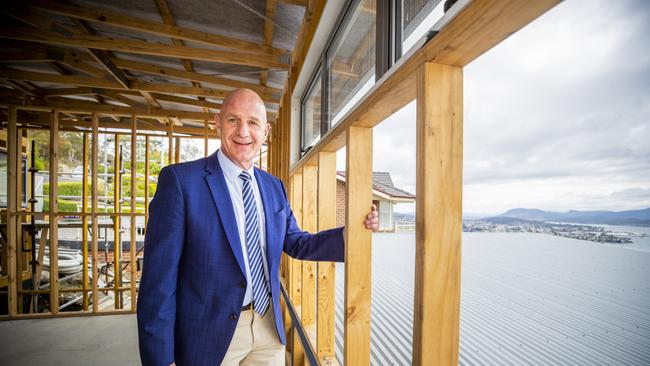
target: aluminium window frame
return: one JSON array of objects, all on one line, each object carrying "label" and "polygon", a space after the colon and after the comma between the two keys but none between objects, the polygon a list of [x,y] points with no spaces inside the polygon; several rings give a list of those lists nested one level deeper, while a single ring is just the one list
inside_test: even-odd
[{"label": "aluminium window frame", "polygon": [[301,115],[300,125],[301,129],[300,134],[300,152],[302,157],[314,144],[310,141],[310,146],[305,146],[306,140],[306,131],[305,127],[306,117],[306,110],[305,105],[310,95],[315,89],[314,87],[319,76],[321,80],[321,103],[320,107],[321,111],[320,132],[321,139],[325,132],[323,126],[324,122],[323,113],[323,73],[322,64],[319,60],[319,62],[312,73],[306,88],[300,100],[300,117]]},{"label": "aluminium window frame", "polygon": [[[348,0],[341,10],[339,18],[328,37],[321,52],[319,62],[312,72],[308,86],[300,99],[300,158],[313,146],[305,146],[305,117],[304,104],[307,96],[312,90],[316,79],[320,73],[321,83],[321,126],[320,141],[332,127],[332,120],[330,112],[330,87],[332,83],[332,76],[329,59],[333,52],[332,47],[339,34],[349,25],[352,14],[360,5],[363,0]],[[375,31],[375,82],[379,79],[395,65],[402,56],[402,26],[403,0],[376,0]]]}]

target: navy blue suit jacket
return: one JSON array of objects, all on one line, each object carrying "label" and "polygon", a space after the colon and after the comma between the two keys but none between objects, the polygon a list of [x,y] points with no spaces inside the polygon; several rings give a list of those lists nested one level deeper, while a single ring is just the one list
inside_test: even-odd
[{"label": "navy blue suit jacket", "polygon": [[[244,259],[233,207],[224,176],[215,153],[208,157],[190,162],[167,166],[161,170],[155,195],[149,206],[150,214],[146,231],[143,270],[138,294],[137,313],[140,355],[143,365],[168,365],[175,361],[177,365],[217,365],[221,363],[233,336],[244,298],[246,288]],[[293,257],[307,260],[344,261],[344,246],[342,227],[311,234],[300,230],[291,211],[283,184],[276,178],[262,170],[254,169],[260,191],[265,215],[266,249],[276,327],[279,339],[286,345],[283,322],[279,304],[280,296],[279,264],[282,250]]]}]

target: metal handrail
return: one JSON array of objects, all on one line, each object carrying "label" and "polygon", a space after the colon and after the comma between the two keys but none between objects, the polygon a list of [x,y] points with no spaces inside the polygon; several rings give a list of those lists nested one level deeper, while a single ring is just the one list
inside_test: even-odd
[{"label": "metal handrail", "polygon": [[[320,363],[309,340],[305,330],[293,305],[289,297],[283,284],[281,282],[281,291],[291,318],[291,326],[298,334],[300,340],[302,344],[305,356],[307,360],[311,366],[320,366]],[[296,351],[292,346],[292,352]]]}]

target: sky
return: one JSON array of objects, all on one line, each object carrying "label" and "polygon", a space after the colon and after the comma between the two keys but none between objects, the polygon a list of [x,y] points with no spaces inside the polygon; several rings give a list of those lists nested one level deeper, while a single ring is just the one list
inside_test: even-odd
[{"label": "sky", "polygon": [[[650,40],[650,0],[566,0],[468,65],[464,69],[464,147],[463,214],[498,214],[517,207],[536,208],[552,211],[585,210],[612,210],[617,211],[650,207]],[[415,130],[416,110],[414,101],[374,128],[373,170],[389,171],[396,186],[415,194]],[[415,205],[402,204],[395,207],[396,212],[415,212]],[[343,149],[338,156],[338,169],[345,169],[345,157]]]}]

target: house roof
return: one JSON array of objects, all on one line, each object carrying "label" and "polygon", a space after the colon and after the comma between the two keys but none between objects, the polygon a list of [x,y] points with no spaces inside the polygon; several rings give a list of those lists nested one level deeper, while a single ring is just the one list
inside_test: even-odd
[{"label": "house roof", "polygon": [[[415,199],[415,195],[394,186],[391,176],[389,172],[373,172],[373,189],[390,196],[392,198],[396,198]],[[337,175],[344,180],[346,177],[346,171],[337,171]]]}]

